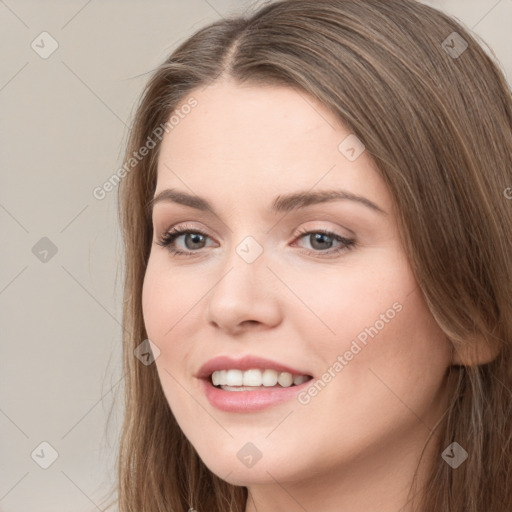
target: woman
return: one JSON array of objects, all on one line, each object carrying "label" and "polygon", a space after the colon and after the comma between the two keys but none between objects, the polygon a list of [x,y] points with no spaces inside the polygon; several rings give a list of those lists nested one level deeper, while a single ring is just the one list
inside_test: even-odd
[{"label": "woman", "polygon": [[120,209],[126,253],[124,366],[126,381],[126,410],[119,461],[119,511],[196,511],[200,512],[339,511],[505,512],[511,510],[512,268],[512,205],[505,191],[512,187],[512,104],[510,90],[497,66],[460,23],[431,8],[411,0],[285,0],[265,6],[251,16],[226,19],[207,25],[179,46],[151,77],[138,107],[125,159],[134,159],[120,184]]}]

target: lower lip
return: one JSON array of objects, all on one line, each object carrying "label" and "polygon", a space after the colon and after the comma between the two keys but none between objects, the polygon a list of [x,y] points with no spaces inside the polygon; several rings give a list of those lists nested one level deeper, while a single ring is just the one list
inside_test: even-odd
[{"label": "lower lip", "polygon": [[297,394],[311,383],[312,379],[296,386],[291,386],[286,388],[268,387],[263,387],[253,391],[225,391],[214,386],[209,379],[202,379],[202,383],[203,389],[210,404],[220,410],[227,412],[251,412],[261,410],[295,398]]}]

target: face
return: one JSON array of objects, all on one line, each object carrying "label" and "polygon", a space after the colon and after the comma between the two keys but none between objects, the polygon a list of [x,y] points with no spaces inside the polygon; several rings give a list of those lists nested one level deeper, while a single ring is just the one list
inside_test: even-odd
[{"label": "face", "polygon": [[[282,87],[242,86],[223,80],[191,95],[196,103],[164,137],[158,161],[158,175],[153,212],[154,237],[143,289],[143,311],[148,337],[161,351],[155,362],[165,396],[180,427],[209,469],[232,484],[243,485],[299,481],[358,468],[363,461],[388,460],[421,448],[429,430],[443,412],[444,380],[451,356],[450,345],[429,312],[401,245],[393,202],[387,188],[368,152],[327,109],[306,94]],[[317,194],[331,191],[330,199]]]}]

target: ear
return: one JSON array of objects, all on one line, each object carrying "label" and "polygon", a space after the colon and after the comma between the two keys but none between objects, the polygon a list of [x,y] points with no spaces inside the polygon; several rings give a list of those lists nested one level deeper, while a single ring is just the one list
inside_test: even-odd
[{"label": "ear", "polygon": [[489,363],[496,359],[500,352],[500,347],[497,341],[493,341],[483,338],[478,338],[476,339],[463,341],[456,344],[452,344],[452,364],[462,366],[476,366]]}]

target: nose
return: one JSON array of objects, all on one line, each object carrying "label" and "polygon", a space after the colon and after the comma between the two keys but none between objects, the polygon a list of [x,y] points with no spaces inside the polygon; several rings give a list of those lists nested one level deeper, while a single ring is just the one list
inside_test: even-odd
[{"label": "nose", "polygon": [[209,325],[233,335],[238,334],[249,329],[264,330],[278,325],[282,320],[282,314],[279,297],[283,293],[279,289],[278,283],[272,272],[268,268],[263,254],[255,261],[250,264],[234,253],[211,291],[206,298],[206,319]]}]

